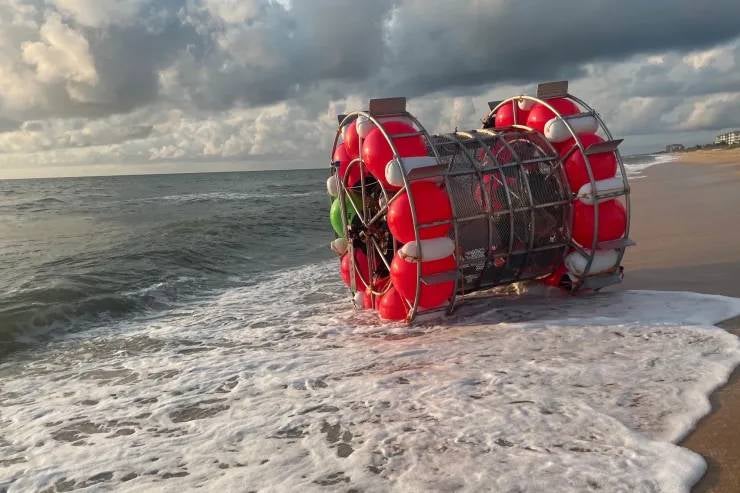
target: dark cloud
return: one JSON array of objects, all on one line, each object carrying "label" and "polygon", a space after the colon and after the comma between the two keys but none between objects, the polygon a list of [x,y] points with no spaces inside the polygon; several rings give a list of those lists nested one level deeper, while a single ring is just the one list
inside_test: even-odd
[{"label": "dark cloud", "polygon": [[394,23],[390,34],[392,55],[386,77],[396,92],[417,95],[458,86],[475,86],[500,82],[521,82],[544,79],[575,78],[583,75],[582,63],[622,59],[638,53],[648,54],[668,50],[688,50],[710,46],[733,38],[740,34],[740,2],[733,0],[706,2],[666,0],[585,1],[580,0],[508,2],[497,1],[468,3],[426,0],[414,0],[400,3],[394,14]]},{"label": "dark cloud", "polygon": [[[739,126],[740,69],[740,1],[718,0],[709,3],[681,0],[565,1],[339,0],[8,0],[0,5],[0,134],[0,155],[44,150],[43,160],[139,160],[230,159],[307,153],[314,156],[329,144],[335,113],[362,108],[368,97],[407,95],[431,129],[440,130],[475,124],[488,99],[532,89],[535,82],[570,78],[578,93],[600,110],[611,126],[623,135]],[[50,155],[56,149],[72,149],[66,158]],[[276,147],[272,142],[290,134],[290,141]]]},{"label": "dark cloud", "polygon": [[[387,92],[415,96],[454,88],[464,94],[483,85],[585,76],[583,63],[626,58],[634,54],[695,49],[723,42],[740,34],[740,1],[720,0],[708,4],[672,0],[607,2],[603,1],[454,2],[438,0],[380,1],[364,2],[331,0],[295,1],[289,9],[276,2],[254,1],[253,15],[235,19],[221,17],[208,6],[218,3],[183,0],[150,1],[138,10],[136,21],[117,24],[113,18],[104,28],[87,26],[69,17],[69,24],[86,37],[99,79],[93,87],[80,87],[71,95],[66,80],[45,88],[51,105],[28,116],[99,115],[128,111],[164,98],[179,99],[178,104],[192,103],[203,109],[223,110],[236,105],[258,106],[296,97],[321,84],[339,82],[346,91],[378,94]],[[661,67],[644,67],[633,81],[646,95],[664,90],[698,94],[708,84],[717,89],[734,87],[738,79],[672,81],[669,87],[651,82]],[[170,76],[171,91],[162,91],[160,78],[163,72]]]},{"label": "dark cloud", "polygon": [[289,11],[278,4],[264,5],[256,17],[247,22],[237,24],[220,22],[204,13],[188,18],[200,31],[209,33],[202,38],[204,49],[190,51],[177,67],[177,78],[189,100],[204,108],[223,110],[236,104],[254,106],[297,97],[325,82],[344,81],[361,86],[382,67],[385,54],[384,25],[391,3],[387,0],[377,0],[370,2],[354,2],[327,0],[317,0],[309,2],[295,2]]}]

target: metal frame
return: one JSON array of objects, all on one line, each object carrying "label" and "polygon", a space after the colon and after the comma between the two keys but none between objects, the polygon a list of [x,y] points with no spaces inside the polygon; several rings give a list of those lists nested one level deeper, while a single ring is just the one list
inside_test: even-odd
[{"label": "metal frame", "polygon": [[[383,135],[392,150],[393,158],[401,162],[401,157],[393,139],[418,135],[423,137],[427,146],[431,149],[438,163],[440,162],[438,153],[432,144],[431,136],[416,118],[405,110],[405,98],[392,98],[387,100],[370,100],[370,108],[376,112],[362,111],[350,113],[341,117],[332,148],[333,157],[343,127],[361,116],[368,119]],[[358,156],[348,165],[344,176],[340,177],[332,165],[333,172],[337,174],[340,204],[345,235],[349,238],[349,226],[346,221],[345,198],[348,192],[346,183],[353,166],[359,166],[361,171],[361,184],[363,207],[363,213],[358,212],[352,200],[348,201],[366,227],[372,225],[386,214],[390,203],[410,188],[410,181],[402,165],[403,186],[390,198],[387,191],[381,186],[385,202],[374,216],[367,221],[366,215],[367,207],[365,192],[365,180],[366,166],[362,158],[362,149],[363,139],[359,138]],[[382,292],[376,292],[373,288],[373,279],[365,280],[360,272],[356,272],[354,248],[350,241],[348,252],[351,256],[350,289],[354,303],[354,295],[357,291],[355,284],[356,277],[360,278],[364,285],[365,289],[370,288],[373,302],[375,296],[382,295],[390,289],[390,282]],[[389,134],[379,120],[394,118],[405,118],[418,129],[416,133],[408,134]],[[411,322],[419,310],[419,300],[421,292],[422,276],[421,262],[417,262],[417,281],[415,298],[412,303],[404,299],[409,309],[407,320]],[[419,255],[423,258],[422,245],[420,241],[419,228],[425,226],[419,224],[413,194],[409,193],[408,197]],[[374,257],[376,252],[385,260],[376,243],[371,241],[373,249],[368,248],[368,272],[372,272],[375,266]],[[398,249],[398,243],[394,238],[393,243],[394,256]],[[450,302],[450,312],[454,304],[454,294]],[[385,104],[386,101],[392,102],[397,104]]]},{"label": "metal frame", "polygon": [[[451,234],[455,247],[456,270],[423,278],[421,261],[417,262],[416,294],[413,301],[403,299],[408,308],[407,321],[411,321],[419,314],[444,310],[451,314],[459,301],[472,294],[499,285],[543,277],[555,271],[570,251],[577,250],[588,260],[583,275],[573,278],[572,291],[587,288],[598,289],[621,280],[621,263],[626,247],[633,243],[629,240],[630,192],[623,161],[611,134],[598,113],[581,100],[567,93],[567,82],[540,84],[537,97],[522,95],[489,104],[491,110],[486,120],[491,120],[498,109],[506,104],[517,105],[518,101],[527,100],[544,105],[563,121],[575,143],[562,159],[544,136],[517,121],[517,111],[513,112],[515,120],[513,126],[505,129],[482,129],[431,136],[416,118],[406,111],[404,98],[371,100],[368,111],[360,111],[338,116],[339,123],[332,148],[332,157],[340,140],[343,127],[361,117],[370,121],[384,136],[401,171],[403,186],[392,195],[378,183],[384,203],[368,204],[370,190],[366,179],[371,176],[362,158],[363,138],[359,139],[358,157],[350,162],[343,177],[338,175],[338,163],[331,162],[331,171],[337,178],[343,227],[349,244],[347,254],[351,255],[350,290],[353,299],[358,290],[369,290],[372,301],[392,287],[390,282],[380,290],[375,289],[374,269],[380,260],[389,271],[390,266],[372,231],[372,227],[384,218],[391,203],[408,190],[414,181],[434,177],[443,178],[452,209]],[[568,121],[571,117],[562,115],[546,101],[556,97],[567,97],[585,110],[576,116],[592,115],[614,150],[623,183],[623,192],[598,195],[588,152]],[[573,200],[578,200],[570,189],[563,168],[563,162],[572,152],[581,152],[594,195],[594,237],[589,249],[572,241]],[[486,219],[488,241],[480,276],[475,283],[467,283],[463,275],[464,270],[473,264],[465,261],[461,245],[460,229],[466,222]],[[602,244],[598,243],[599,201],[621,195],[625,197],[627,220],[625,232],[621,239]],[[526,168],[535,163],[556,164],[558,192],[563,199],[536,205]],[[535,244],[536,209],[562,206],[567,217],[563,226],[566,238],[544,246]],[[434,160],[434,165],[407,171],[393,139],[420,135]],[[463,215],[451,191],[454,181],[462,177],[474,178],[480,186],[481,214]],[[350,237],[350,226],[347,222],[347,204],[352,207],[364,228],[370,279],[365,279],[355,264],[355,247]],[[455,288],[446,306],[423,310],[419,305],[422,285],[455,280]],[[619,255],[614,272],[590,274],[595,254],[599,247],[618,249]],[[551,249],[560,249],[561,253],[549,271],[524,275],[531,255]],[[523,256],[513,279],[486,280],[482,277],[492,263],[504,257],[506,269],[510,267],[511,258]],[[497,222],[501,216],[509,216],[509,236],[506,250],[492,252]],[[515,207],[505,170],[513,168],[525,186],[526,199]],[[515,249],[515,215],[530,212],[527,227],[527,246]],[[359,193],[362,203],[361,209],[345,197],[351,192],[345,183],[356,166],[360,171]],[[381,122],[393,118],[404,118],[417,130],[413,133],[389,134]],[[407,193],[419,255],[423,259],[420,229],[438,224],[420,224],[413,195]],[[495,210],[485,177],[497,181],[503,189],[506,200],[506,209]],[[512,145],[517,140],[536,146],[542,157],[523,159]],[[444,159],[439,150],[444,148],[448,149],[444,156],[450,155],[450,149],[456,149],[454,154],[464,156],[473,167],[463,171],[454,170],[454,159]],[[467,146],[483,151],[491,166],[482,170],[480,159],[472,155]],[[513,160],[503,163],[492,151],[494,144],[507,151]],[[399,242],[391,239],[393,255],[399,250]],[[355,285],[358,278],[364,286]]]},{"label": "metal frame", "polygon": [[[589,251],[587,246],[581,245],[570,239],[570,247],[577,251],[587,259],[586,267],[580,276],[573,275],[572,292],[584,288],[600,289],[609,285],[621,282],[621,264],[626,248],[635,244],[629,237],[631,209],[630,188],[622,157],[618,147],[622,140],[615,140],[599,113],[582,100],[569,93],[567,81],[542,83],[538,87],[538,97],[523,95],[517,96],[493,103],[489,103],[491,110],[485,121],[490,121],[498,109],[506,104],[516,105],[520,100],[526,100],[546,106],[563,122],[576,144],[562,157],[563,162],[574,152],[581,152],[593,192],[594,236]],[[611,143],[616,158],[623,185],[621,193],[598,194],[596,190],[596,185],[588,151],[597,146]],[[600,244],[598,240],[599,218],[599,202],[605,199],[615,199],[623,195],[626,215],[626,225],[624,233],[620,239]],[[606,138],[606,142],[585,148],[580,139],[568,120],[587,115],[594,116],[599,128]],[[591,274],[591,268],[597,251],[605,249],[618,249],[618,259],[614,270],[610,272]],[[562,115],[546,101],[554,98],[565,98],[569,99],[585,110],[576,115],[566,116]],[[516,109],[513,113],[515,120],[515,128],[529,128],[518,124]],[[578,191],[572,191],[573,200],[579,200],[574,196]]]}]

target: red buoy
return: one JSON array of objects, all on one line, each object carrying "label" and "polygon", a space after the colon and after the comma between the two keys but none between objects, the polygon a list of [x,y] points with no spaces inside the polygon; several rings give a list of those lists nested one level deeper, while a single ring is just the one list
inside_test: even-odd
[{"label": "red buoy", "polygon": [[[417,263],[405,260],[400,255],[396,255],[391,264],[391,279],[396,290],[411,303],[415,299],[417,280]],[[435,284],[421,284],[419,302],[419,306],[426,308],[436,307],[448,300],[453,294],[455,286],[454,280]],[[453,255],[442,259],[423,262],[421,272],[423,277],[448,272],[455,272],[457,265]]]},{"label": "red buoy", "polygon": [[[516,124],[521,125],[526,125],[529,112],[521,109],[516,101],[509,101],[497,109],[495,115],[495,122],[494,124],[495,128],[500,128],[509,127]],[[516,122],[514,116],[516,113]]]},{"label": "red buoy", "polygon": [[[370,290],[366,290],[363,294],[363,305],[364,309],[378,308],[378,306],[381,295],[371,295]],[[390,277],[382,277],[384,278],[376,279],[373,283],[373,290],[377,293],[381,292],[382,293],[390,281]]]},{"label": "red buoy", "polygon": [[[366,286],[363,279],[369,282],[369,273],[368,258],[362,250],[354,249],[355,263],[355,289],[359,290],[365,290]],[[347,286],[351,286],[350,281],[351,259],[350,254],[348,253],[342,256],[340,263],[340,273],[343,280]]]},{"label": "red buoy", "polygon": [[[577,193],[581,186],[590,182],[583,154],[579,149],[575,149],[567,158],[564,163],[564,167],[570,187],[572,192]],[[611,178],[616,175],[617,165],[617,160],[614,151],[592,154],[588,156],[592,172],[596,181]],[[602,138],[595,134],[586,134],[578,136],[585,150],[591,145],[605,142]],[[575,140],[572,138],[556,146],[562,157],[575,145]]]},{"label": "red buoy", "polygon": [[352,122],[348,124],[345,132],[344,133],[344,145],[348,155],[353,159],[357,158],[360,154],[359,137],[356,126],[356,121],[352,121]]},{"label": "red buoy", "polygon": [[[526,124],[529,127],[536,130],[541,133],[544,133],[545,124],[557,115],[547,107],[538,103],[533,106],[529,113]],[[576,104],[567,98],[555,98],[546,100],[547,103],[558,111],[562,117],[579,113],[579,110]]]},{"label": "red buoy", "polygon": [[[348,166],[352,159],[349,155],[344,145],[337,145],[334,155],[333,160],[340,163],[338,170],[339,179],[344,180],[345,174]],[[355,164],[352,168],[347,179],[344,183],[347,186],[351,187],[360,182],[360,168],[359,164]]]},{"label": "red buoy", "polygon": [[406,319],[408,312],[408,307],[395,288],[391,287],[380,299],[378,302],[378,312],[381,319],[392,321],[402,321]]},{"label": "red buoy", "polygon": [[363,293],[363,309],[372,309],[374,308],[373,303],[373,299],[369,289],[366,289]]},{"label": "red buoy", "polygon": [[[451,220],[452,214],[449,198],[443,189],[435,183],[424,181],[411,183],[410,188],[414,202],[419,225]],[[414,227],[407,190],[390,204],[387,215],[387,224],[393,236],[403,244],[415,240]],[[419,228],[420,239],[429,239],[444,236],[448,233],[450,227],[449,223],[429,227]]]},{"label": "red buoy", "polygon": [[[626,212],[624,206],[618,201],[614,199],[599,203],[599,225],[597,239],[598,242],[602,242],[614,240],[621,238],[624,234],[626,227]],[[585,204],[580,201],[575,201],[573,213],[573,239],[585,248],[591,248],[594,236],[594,206]]]},{"label": "red buoy", "polygon": [[[362,158],[372,174],[386,189],[395,190],[399,188],[388,183],[385,177],[386,164],[393,158],[393,152],[385,137],[378,128],[373,128],[362,143]],[[399,121],[389,121],[382,124],[386,132],[390,134],[400,156],[405,157],[426,156],[427,152],[424,140],[421,135],[402,137],[392,137],[395,134],[415,133],[416,129],[407,123]]]}]

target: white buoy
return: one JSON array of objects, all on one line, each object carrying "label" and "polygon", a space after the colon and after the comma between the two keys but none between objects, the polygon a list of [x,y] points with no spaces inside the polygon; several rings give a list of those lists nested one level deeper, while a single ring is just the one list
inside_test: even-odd
[{"label": "white buoy", "polygon": [[357,132],[359,137],[364,139],[370,132],[374,127],[374,123],[367,117],[363,115],[359,115],[356,120],[356,124]]},{"label": "white buoy", "polygon": [[[401,188],[404,184],[401,166],[402,165],[407,174],[413,169],[436,166],[437,162],[436,158],[431,156],[422,156],[420,157],[405,157],[400,159],[401,165],[397,159],[390,160],[387,164],[385,170],[385,177],[387,182],[392,185]],[[426,179],[428,181],[439,181],[443,178],[440,175]]]},{"label": "white buoy", "polygon": [[[598,180],[594,182],[596,186],[596,193],[594,193],[590,183],[587,183],[579,188],[577,198],[586,205],[593,205],[595,196],[602,194],[615,194],[624,191],[624,182],[620,176],[615,176],[615,177],[602,180]],[[599,203],[614,198],[614,196],[601,199],[599,199]]]},{"label": "white buoy", "polygon": [[[595,252],[594,259],[590,269],[589,274],[598,274],[612,269],[616,266],[619,256],[618,250],[600,250]],[[566,256],[564,263],[569,272],[574,274],[579,277],[584,273],[588,260],[579,252],[575,251]]]},{"label": "white buoy", "polygon": [[343,238],[338,238],[334,240],[330,243],[330,247],[332,251],[341,257],[346,253],[348,248],[348,244],[347,239],[342,237]]},{"label": "white buoy", "polygon": [[326,183],[327,191],[330,196],[334,197],[338,196],[339,190],[338,181],[335,174],[328,178]]},{"label": "white buoy", "polygon": [[536,102],[528,99],[521,99],[517,100],[517,105],[520,110],[525,111],[529,111],[534,105],[535,103]]},{"label": "white buoy", "polygon": [[[596,193],[593,192],[591,183],[586,183],[578,190],[577,197],[581,202],[587,205],[592,205],[595,201],[595,195],[603,194],[618,193],[624,191],[624,184],[621,177],[616,176],[611,178],[595,181],[595,185]],[[599,199],[599,202],[613,198],[613,196],[602,199]]]},{"label": "white buoy", "polygon": [[365,309],[364,304],[364,291],[357,291],[354,295],[354,302],[356,306],[360,309]]},{"label": "white buoy", "polygon": [[[566,125],[564,120],[558,117],[554,117],[547,122],[544,127],[544,136],[551,142],[558,143],[563,142],[573,137]],[[590,115],[584,115],[572,118],[567,118],[567,121],[577,135],[595,133],[599,127],[598,122],[594,116]]]},{"label": "white buoy", "polygon": [[416,241],[412,241],[405,244],[399,251],[399,255],[406,260],[412,262],[420,260],[423,261],[431,261],[443,259],[453,254],[455,247],[453,240],[448,237],[442,237],[438,238],[421,240],[421,252]]}]

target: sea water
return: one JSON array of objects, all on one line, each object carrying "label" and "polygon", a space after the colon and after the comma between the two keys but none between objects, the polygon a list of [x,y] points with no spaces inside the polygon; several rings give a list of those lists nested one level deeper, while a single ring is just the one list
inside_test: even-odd
[{"label": "sea water", "polygon": [[686,491],[705,469],[702,457],[675,445],[709,409],[707,397],[740,360],[738,339],[711,324],[740,313],[739,299],[683,293],[606,291],[592,296],[572,297],[538,287],[516,297],[506,294],[462,305],[455,315],[409,326],[379,323],[372,314],[353,311],[327,243],[330,239],[323,171],[303,171],[8,181],[0,182],[0,455],[0,491],[179,491],[195,489],[233,491],[481,491]]}]

